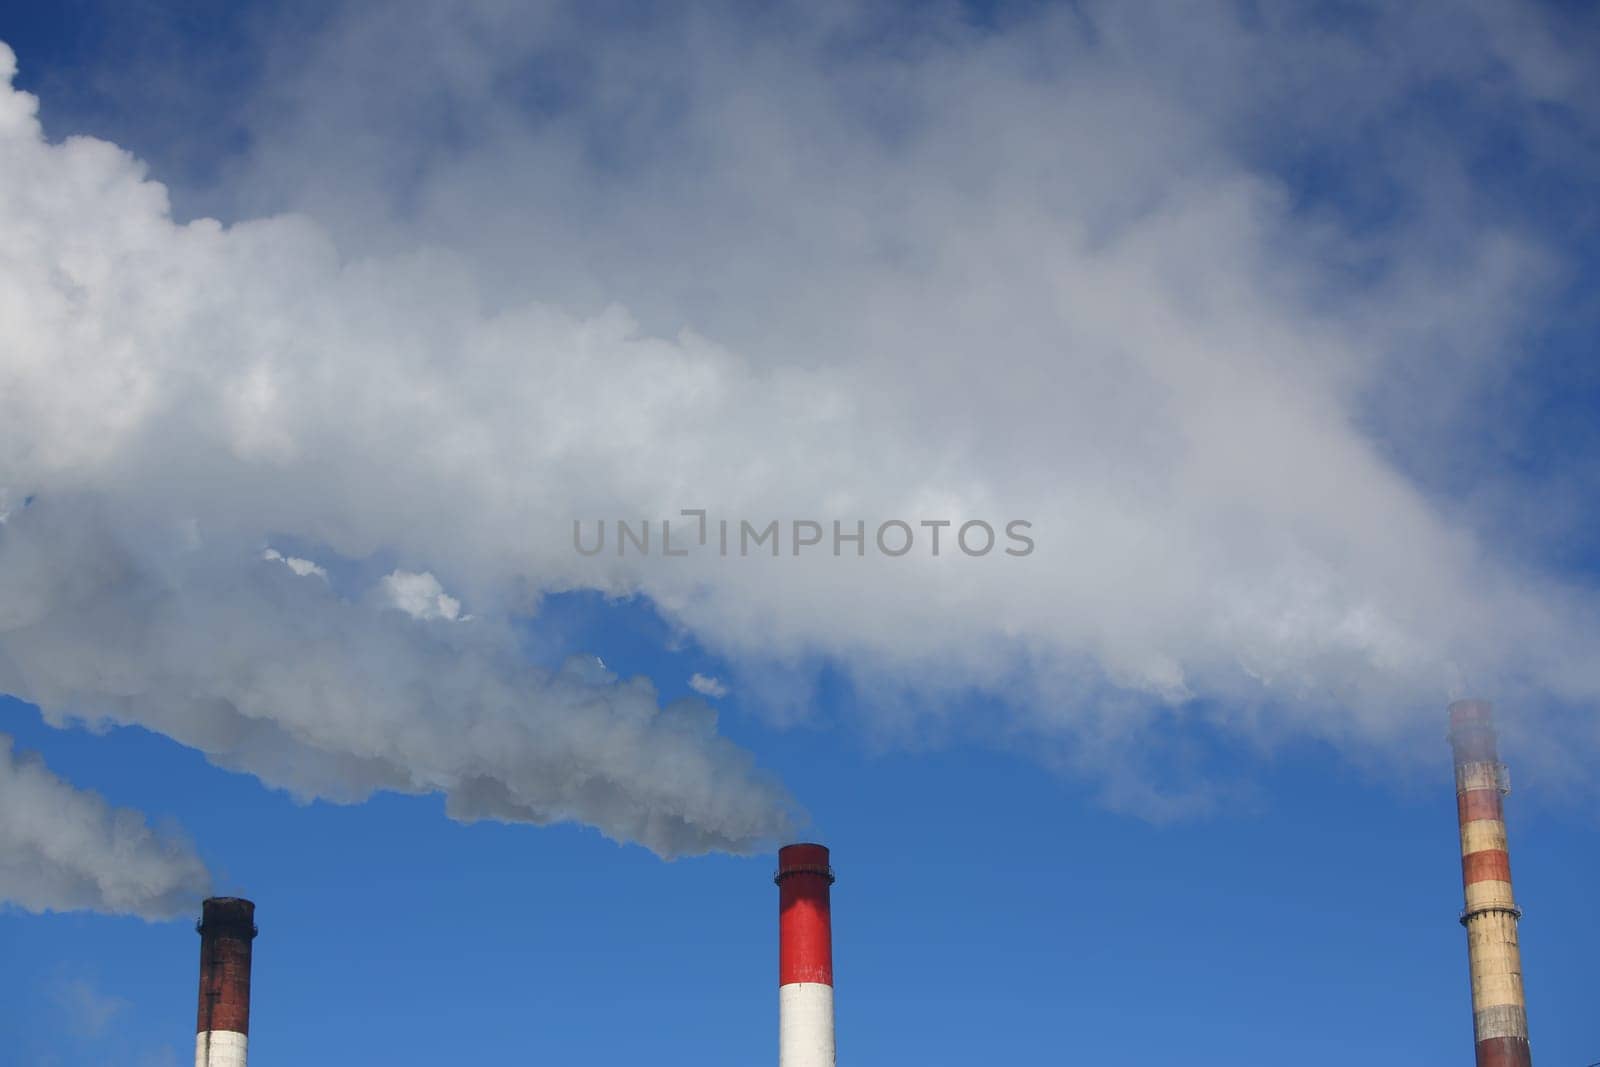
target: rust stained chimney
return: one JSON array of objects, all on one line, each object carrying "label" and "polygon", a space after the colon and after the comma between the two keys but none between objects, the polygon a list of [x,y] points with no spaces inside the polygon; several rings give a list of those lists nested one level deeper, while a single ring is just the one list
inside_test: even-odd
[{"label": "rust stained chimney", "polygon": [[254,902],[238,898],[210,898],[203,902],[203,915],[196,927],[201,936],[200,975],[195,1067],[245,1067],[249,1025],[252,942],[257,932],[254,922]]}]

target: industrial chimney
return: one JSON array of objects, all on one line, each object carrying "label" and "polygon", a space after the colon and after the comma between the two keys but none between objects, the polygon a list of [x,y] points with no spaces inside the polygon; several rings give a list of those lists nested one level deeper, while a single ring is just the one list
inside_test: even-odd
[{"label": "industrial chimney", "polygon": [[1467,928],[1473,1004],[1477,1067],[1532,1067],[1518,941],[1518,921],[1521,914],[1513,896],[1506,829],[1502,813],[1502,797],[1509,791],[1504,767],[1499,759],[1489,703],[1467,699],[1450,704],[1450,739],[1454,754],[1465,902],[1460,921]]},{"label": "industrial chimney", "polygon": [[211,898],[203,901],[203,915],[196,928],[201,937],[199,996],[195,1067],[245,1067],[249,1020],[252,941],[256,935],[253,901],[237,898]]},{"label": "industrial chimney", "polygon": [[779,948],[780,1014],[780,1067],[835,1067],[835,1047],[830,892],[834,877],[827,848],[817,844],[793,844],[781,848],[775,881],[780,889],[780,944]]}]

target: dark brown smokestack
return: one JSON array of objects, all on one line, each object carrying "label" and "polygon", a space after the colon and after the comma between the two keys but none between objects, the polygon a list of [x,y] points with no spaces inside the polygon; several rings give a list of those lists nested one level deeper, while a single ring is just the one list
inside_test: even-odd
[{"label": "dark brown smokestack", "polygon": [[200,978],[197,1028],[196,1067],[245,1067],[249,1025],[252,942],[257,932],[254,922],[254,903],[241,898],[210,898],[203,902],[203,915],[196,927],[201,936]]},{"label": "dark brown smokestack", "polygon": [[1508,791],[1505,771],[1499,757],[1489,703],[1465,699],[1449,705],[1450,739],[1454,755],[1465,904],[1460,920],[1468,932],[1477,1067],[1530,1067],[1531,1059],[1518,938],[1519,912],[1512,889],[1507,835],[1501,801]]}]

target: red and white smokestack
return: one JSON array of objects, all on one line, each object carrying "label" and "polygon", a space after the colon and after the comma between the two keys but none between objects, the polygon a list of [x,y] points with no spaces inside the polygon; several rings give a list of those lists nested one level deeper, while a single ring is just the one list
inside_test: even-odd
[{"label": "red and white smokestack", "polygon": [[775,880],[780,890],[779,996],[780,1008],[780,1067],[835,1067],[835,1043],[830,891],[834,878],[827,847],[816,844],[794,844],[781,848]]},{"label": "red and white smokestack", "polygon": [[195,1065],[199,1067],[245,1067],[249,1018],[252,942],[257,932],[253,919],[255,906],[251,901],[238,898],[210,898],[203,902],[203,915],[196,927],[201,936],[200,980]]},{"label": "red and white smokestack", "polygon": [[1477,1067],[1532,1067],[1518,938],[1519,911],[1513,895],[1506,830],[1501,800],[1508,791],[1504,769],[1499,759],[1489,703],[1465,699],[1450,704],[1450,739],[1454,753],[1465,904],[1460,920],[1468,932]]}]

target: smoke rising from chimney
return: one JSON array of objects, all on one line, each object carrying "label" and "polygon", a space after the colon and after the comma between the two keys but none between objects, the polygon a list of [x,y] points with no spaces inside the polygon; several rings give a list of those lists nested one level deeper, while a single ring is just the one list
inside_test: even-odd
[{"label": "smoke rising from chimney", "polygon": [[100,795],[75,788],[51,772],[40,759],[15,752],[13,739],[0,733],[0,901],[34,912],[84,910],[162,920],[180,917],[193,909],[210,888],[210,874],[187,842],[152,830],[142,815],[127,808],[113,808]]},{"label": "smoke rising from chimney", "polygon": [[341,599],[319,575],[301,575],[258,552],[211,546],[191,528],[161,533],[126,512],[113,519],[94,501],[42,497],[11,515],[0,534],[0,689],[40,705],[57,724],[76,714],[153,729],[300,797],[357,803],[379,790],[443,794],[451,817],[537,823],[576,821],[665,855],[755,850],[791,828],[793,806],[783,788],[754,770],[749,756],[716,733],[714,714],[698,699],[662,706],[648,682],[619,680],[590,658],[551,672],[527,663],[510,628],[487,620],[431,619]]}]

